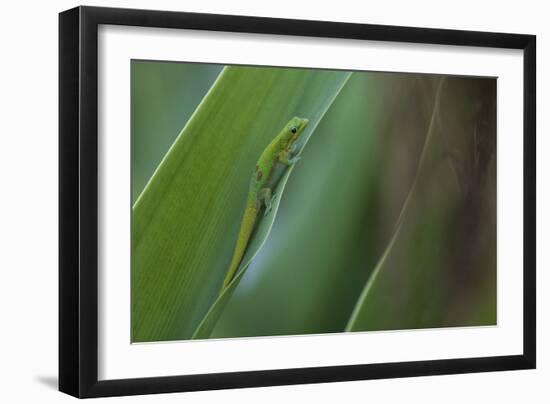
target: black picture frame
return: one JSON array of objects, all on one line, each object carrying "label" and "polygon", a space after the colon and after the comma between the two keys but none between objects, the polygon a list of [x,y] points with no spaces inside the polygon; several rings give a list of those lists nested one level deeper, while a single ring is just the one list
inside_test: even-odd
[{"label": "black picture frame", "polygon": [[[536,217],[536,151],[535,123],[536,119],[536,36],[527,35],[343,23],[159,11],[86,7],[77,7],[59,14],[59,354],[59,390],[80,398],[281,385],[480,372],[535,368],[536,364]],[[523,136],[524,144],[523,167],[524,172],[523,293],[523,354],[517,355],[473,358],[256,371],[98,381],[98,185],[98,28],[99,24],[237,32],[414,43],[518,49],[524,52]]]}]

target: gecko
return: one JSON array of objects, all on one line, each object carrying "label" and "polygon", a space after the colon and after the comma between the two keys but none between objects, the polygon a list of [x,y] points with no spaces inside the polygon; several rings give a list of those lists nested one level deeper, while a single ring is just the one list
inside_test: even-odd
[{"label": "gecko", "polygon": [[227,287],[232,280],[241,262],[253,231],[259,219],[262,208],[264,208],[264,216],[270,212],[275,196],[273,191],[285,170],[299,160],[297,141],[309,122],[306,118],[295,117],[290,120],[270,143],[261,154],[255,166],[250,182],[246,204],[232,259],[222,286],[220,293]]}]

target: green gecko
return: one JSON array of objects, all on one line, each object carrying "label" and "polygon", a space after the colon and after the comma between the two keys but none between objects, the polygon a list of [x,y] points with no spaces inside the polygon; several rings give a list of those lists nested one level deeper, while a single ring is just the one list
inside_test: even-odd
[{"label": "green gecko", "polygon": [[257,222],[261,209],[265,206],[264,217],[270,211],[275,197],[273,190],[286,168],[297,162],[300,158],[297,154],[297,141],[309,122],[306,118],[293,117],[265,149],[256,164],[250,183],[246,205],[232,259],[220,293],[229,285],[238,269],[247,247],[249,240]]}]

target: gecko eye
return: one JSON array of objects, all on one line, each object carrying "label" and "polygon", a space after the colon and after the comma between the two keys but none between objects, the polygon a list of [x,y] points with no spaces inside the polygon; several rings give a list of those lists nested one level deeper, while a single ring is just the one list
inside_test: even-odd
[{"label": "gecko eye", "polygon": [[297,132],[297,128],[296,126],[292,126],[294,127],[290,127],[292,128],[290,129],[292,133],[296,133]]}]

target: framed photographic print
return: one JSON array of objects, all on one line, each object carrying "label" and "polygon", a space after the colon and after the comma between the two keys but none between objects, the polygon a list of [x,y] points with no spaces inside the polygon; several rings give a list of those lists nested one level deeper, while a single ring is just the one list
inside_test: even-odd
[{"label": "framed photographic print", "polygon": [[60,13],[60,364],[59,389],[77,398],[535,368],[535,36],[525,35],[172,12],[80,7]]}]

